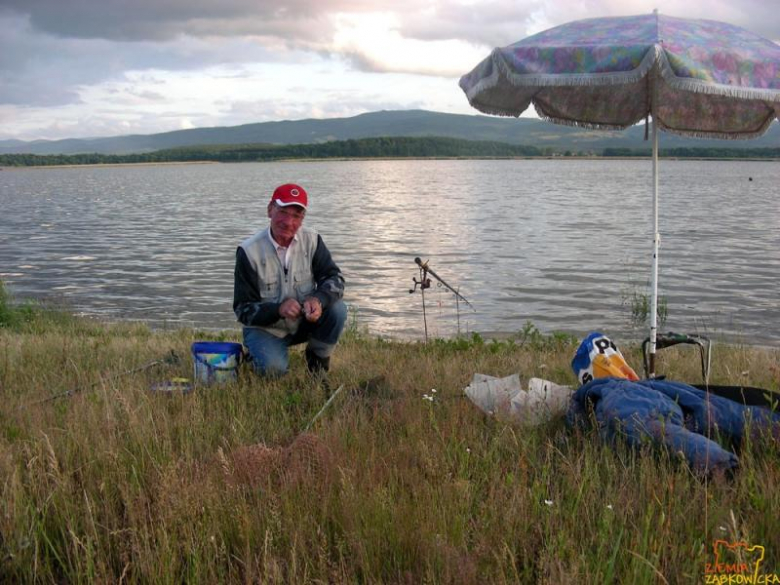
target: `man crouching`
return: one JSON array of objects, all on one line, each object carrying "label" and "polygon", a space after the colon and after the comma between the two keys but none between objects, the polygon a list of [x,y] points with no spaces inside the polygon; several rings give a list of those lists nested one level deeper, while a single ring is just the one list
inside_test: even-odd
[{"label": "man crouching", "polygon": [[296,184],[284,184],[275,189],[267,208],[270,225],[242,242],[236,252],[233,308],[239,322],[243,324],[244,345],[249,349],[255,371],[261,375],[274,377],[286,374],[289,364],[288,347],[308,341],[305,353],[307,367],[314,375],[323,375],[328,371],[330,359],[346,321],[346,307],[343,301],[344,279],[323,240],[314,230],[302,227],[308,203],[307,192]]}]

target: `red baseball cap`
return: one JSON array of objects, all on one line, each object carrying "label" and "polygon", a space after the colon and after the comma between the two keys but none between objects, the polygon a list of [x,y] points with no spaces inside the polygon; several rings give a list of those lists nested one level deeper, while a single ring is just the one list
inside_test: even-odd
[{"label": "red baseball cap", "polygon": [[284,184],[276,188],[272,196],[271,201],[282,207],[292,205],[296,205],[306,209],[308,202],[307,192],[301,187],[295,184]]}]

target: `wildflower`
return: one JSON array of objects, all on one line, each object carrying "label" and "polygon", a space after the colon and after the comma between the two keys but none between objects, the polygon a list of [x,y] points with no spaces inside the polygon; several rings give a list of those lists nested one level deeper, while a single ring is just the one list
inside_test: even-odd
[{"label": "wildflower", "polygon": [[725,533],[727,532],[727,528],[726,527],[721,525],[717,528],[722,532]]},{"label": "wildflower", "polygon": [[553,500],[545,499],[544,502],[547,506],[552,506],[554,504]]},{"label": "wildflower", "polygon": [[431,392],[435,394],[436,392],[437,394],[437,391],[434,387],[433,389],[432,387]]},{"label": "wildflower", "polygon": [[613,510],[613,506],[612,504],[608,504],[606,507],[607,509],[612,510]]},{"label": "wildflower", "polygon": [[422,397],[423,400],[427,400],[431,402],[435,401],[434,400],[434,397],[430,395],[426,394],[425,393]]}]

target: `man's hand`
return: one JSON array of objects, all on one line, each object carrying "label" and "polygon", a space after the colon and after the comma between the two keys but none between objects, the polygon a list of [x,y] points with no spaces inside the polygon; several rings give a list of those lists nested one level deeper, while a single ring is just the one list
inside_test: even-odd
[{"label": "man's hand", "polygon": [[279,307],[279,314],[281,318],[288,319],[296,319],[300,317],[302,313],[302,308],[299,302],[293,298],[287,298]]},{"label": "man's hand", "polygon": [[320,300],[315,297],[307,297],[303,304],[303,311],[306,319],[310,322],[317,322],[322,315],[322,306]]}]

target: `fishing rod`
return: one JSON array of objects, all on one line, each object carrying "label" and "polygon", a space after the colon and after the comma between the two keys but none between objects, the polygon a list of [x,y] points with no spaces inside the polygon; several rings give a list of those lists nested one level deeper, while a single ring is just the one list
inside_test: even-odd
[{"label": "fishing rod", "polygon": [[[112,381],[125,376],[150,369],[156,366],[165,364],[174,365],[180,363],[180,358],[172,349],[166,357],[152,361],[132,369],[109,376],[105,381]],[[100,384],[100,382],[95,382],[89,385],[77,387],[64,392],[53,395],[43,399],[20,406],[22,408],[43,404],[57,399],[70,397],[85,390],[94,388]]]},{"label": "fishing rod", "polygon": [[423,272],[431,275],[439,282],[453,293],[458,298],[466,303],[470,308],[476,312],[476,310],[467,299],[440,277],[428,266],[428,261],[423,263],[418,256],[414,260]]},{"label": "fishing rod", "polygon": [[440,277],[429,266],[427,261],[423,262],[420,257],[415,257],[414,261],[419,266],[419,280],[413,277],[414,287],[408,293],[413,294],[419,286],[421,291],[425,337],[426,344],[428,339],[427,317],[425,299],[425,290],[431,287],[432,282],[428,275],[433,277],[443,286],[452,292],[455,296],[456,302],[457,324],[458,335],[460,335],[460,309],[459,301],[463,300],[473,311],[477,311],[466,298]]}]

